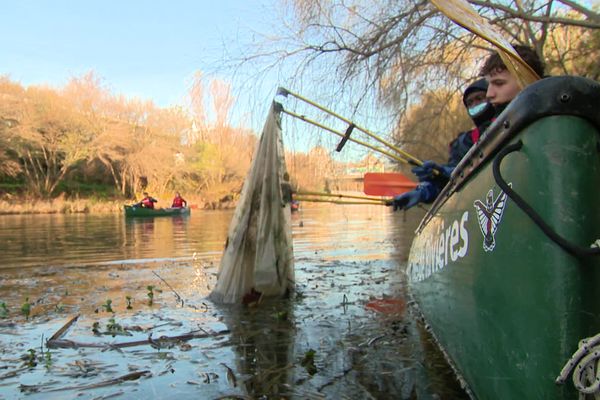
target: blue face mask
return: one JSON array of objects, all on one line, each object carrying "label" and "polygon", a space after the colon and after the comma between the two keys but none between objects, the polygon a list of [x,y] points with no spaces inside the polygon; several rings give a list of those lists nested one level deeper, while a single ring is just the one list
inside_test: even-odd
[{"label": "blue face mask", "polygon": [[486,102],[482,102],[484,103],[479,104],[468,109],[468,113],[471,117],[475,117],[478,115],[488,107],[488,103]]}]

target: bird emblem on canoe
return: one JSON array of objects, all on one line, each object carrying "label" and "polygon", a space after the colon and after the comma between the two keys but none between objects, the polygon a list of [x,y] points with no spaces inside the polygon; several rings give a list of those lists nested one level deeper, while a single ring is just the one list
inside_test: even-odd
[{"label": "bird emblem on canoe", "polygon": [[[499,223],[502,217],[507,200],[507,196],[506,193],[502,192],[494,199],[493,189],[490,189],[487,194],[485,201],[475,200],[474,205],[477,215],[479,226],[484,238],[483,245],[484,251],[492,251],[495,246],[495,234],[498,228]],[[511,183],[508,185],[512,187]]]}]

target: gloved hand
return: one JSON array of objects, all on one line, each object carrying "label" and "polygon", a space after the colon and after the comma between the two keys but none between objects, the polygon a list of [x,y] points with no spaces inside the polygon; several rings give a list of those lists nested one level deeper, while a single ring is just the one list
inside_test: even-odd
[{"label": "gloved hand", "polygon": [[395,198],[386,205],[393,206],[394,211],[411,208],[421,202],[425,203],[429,203],[433,202],[439,193],[439,188],[430,182],[421,182],[414,190],[395,197]]},{"label": "gloved hand", "polygon": [[394,211],[408,209],[414,206],[420,202],[422,193],[419,187],[409,192],[394,197],[394,198],[389,205],[392,205]]},{"label": "gloved hand", "polygon": [[433,170],[438,170],[440,175],[444,177],[449,179],[451,175],[454,168],[446,165],[440,165],[430,160],[424,161],[422,166],[413,167],[412,171],[418,178],[420,182],[429,181],[436,177],[434,174]]}]

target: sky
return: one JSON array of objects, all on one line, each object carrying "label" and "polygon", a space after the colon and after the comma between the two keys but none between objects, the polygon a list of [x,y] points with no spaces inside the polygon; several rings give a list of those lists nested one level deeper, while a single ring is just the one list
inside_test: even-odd
[{"label": "sky", "polygon": [[[256,74],[250,63],[235,71],[222,67],[245,54],[256,54],[253,46],[264,42],[265,37],[276,37],[280,29],[283,0],[174,0],[170,1],[114,0],[91,1],[61,0],[0,0],[0,76],[5,75],[24,86],[45,85],[61,88],[73,77],[80,77],[91,71],[112,94],[152,101],[159,107],[188,106],[187,96],[194,73],[201,70],[206,78],[217,78],[231,83],[235,103],[230,114],[230,125],[251,129],[259,134],[277,88],[288,79],[294,81],[294,71],[285,66]],[[342,154],[333,152],[340,138],[287,117],[284,133],[291,139],[284,138],[287,150],[304,152],[316,145],[326,146],[336,157],[363,157],[365,149],[359,146],[349,146]],[[317,101],[315,89],[305,93],[293,87],[287,87]],[[338,122],[333,128],[344,133],[347,126]],[[319,82],[318,89],[327,91],[327,82]]]},{"label": "sky", "polygon": [[[76,1],[58,0],[52,1],[0,0],[0,73],[25,86],[43,84],[61,88],[71,77],[82,75],[92,70],[113,93],[152,101],[160,107],[183,105],[194,72],[198,70],[224,80],[231,80],[229,74],[216,71],[229,57],[237,57],[245,43],[251,42],[255,32],[264,32],[275,16],[277,0],[220,0],[152,1],[130,0]],[[271,91],[275,92],[277,82],[273,81]],[[238,112],[238,120],[244,112]]]}]

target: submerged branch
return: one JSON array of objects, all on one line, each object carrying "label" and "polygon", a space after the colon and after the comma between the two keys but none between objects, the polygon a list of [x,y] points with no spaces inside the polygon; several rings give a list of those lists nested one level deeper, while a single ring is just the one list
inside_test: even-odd
[{"label": "submerged branch", "polygon": [[[148,375],[152,375],[149,370],[145,370],[141,371],[137,371],[133,372],[111,379],[92,384],[84,385],[69,386],[65,387],[52,389],[44,391],[42,392],[53,392],[69,390],[83,390],[92,389],[109,386],[115,385],[127,381],[131,381],[136,380],[144,376]],[[22,392],[39,392],[39,385],[21,385],[20,388]]]},{"label": "submerged branch", "polygon": [[184,300],[173,288],[170,284],[157,273],[154,271],[152,271],[152,273],[165,283],[169,288],[175,295],[178,302],[181,302],[182,307],[184,304]]},{"label": "submerged branch", "polygon": [[78,314],[65,323],[65,325],[61,328],[52,336],[48,339],[48,342],[57,340],[64,336],[64,335],[69,328],[76,322],[79,317],[79,314]]},{"label": "submerged branch", "polygon": [[163,342],[186,341],[193,339],[211,337],[215,337],[229,333],[229,330],[225,330],[213,333],[201,333],[191,332],[186,334],[175,336],[162,336],[156,340],[150,339],[110,344],[112,343],[86,343],[63,339],[50,340],[45,344],[49,348],[119,348],[134,347],[144,345],[150,345]]}]

